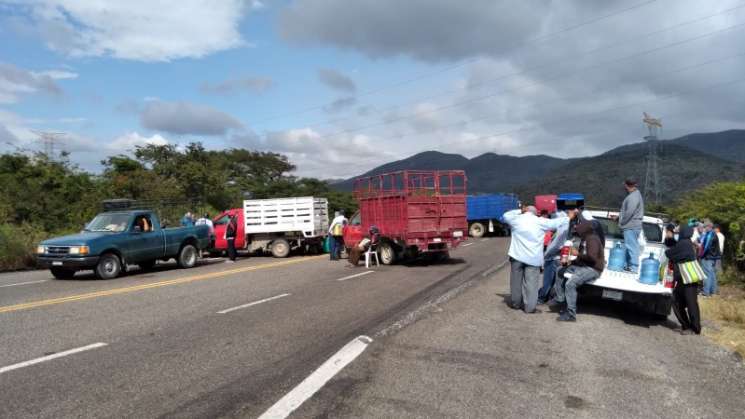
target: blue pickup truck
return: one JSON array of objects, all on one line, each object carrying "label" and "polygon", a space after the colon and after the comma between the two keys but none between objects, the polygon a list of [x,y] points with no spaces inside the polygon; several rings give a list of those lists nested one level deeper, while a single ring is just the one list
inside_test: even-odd
[{"label": "blue pickup truck", "polygon": [[43,241],[37,248],[37,263],[42,267],[49,268],[55,278],[64,279],[73,277],[77,271],[93,269],[100,279],[111,279],[116,277],[132,263],[147,271],[152,268],[158,260],[166,260],[175,258],[180,268],[190,268],[195,265],[200,251],[208,247],[211,239],[209,227],[205,225],[192,227],[162,228],[158,217],[154,212],[142,210],[107,212],[99,214],[78,234],[55,238]]},{"label": "blue pickup truck", "polygon": [[502,219],[504,212],[519,208],[519,202],[517,196],[513,194],[490,194],[482,195],[468,196],[466,204],[467,208],[467,219],[469,226],[469,236],[476,238],[482,237],[487,232],[494,232],[498,230],[507,231],[502,226]]}]

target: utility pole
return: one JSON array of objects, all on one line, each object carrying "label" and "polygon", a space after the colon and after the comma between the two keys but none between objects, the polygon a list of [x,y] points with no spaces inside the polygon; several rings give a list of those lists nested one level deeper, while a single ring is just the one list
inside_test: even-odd
[{"label": "utility pole", "polygon": [[61,146],[58,148],[61,148],[62,138],[68,134],[61,132],[51,132],[47,131],[31,130],[39,137],[38,141],[42,143],[43,147],[43,152],[49,160],[54,161],[56,160],[55,149],[56,144]]},{"label": "utility pole", "polygon": [[658,150],[660,146],[659,136],[658,135],[662,128],[661,119],[652,117],[645,112],[643,114],[643,122],[648,127],[649,135],[643,138],[648,144],[648,150],[644,189],[644,196],[645,200],[652,200],[658,206],[662,198],[662,190],[659,179],[658,154]]}]

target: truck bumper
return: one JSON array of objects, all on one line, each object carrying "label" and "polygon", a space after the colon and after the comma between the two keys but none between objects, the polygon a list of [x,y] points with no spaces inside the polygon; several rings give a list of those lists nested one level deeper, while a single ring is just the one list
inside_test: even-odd
[{"label": "truck bumper", "polygon": [[59,268],[82,269],[87,269],[95,267],[98,262],[99,256],[74,257],[66,257],[62,258],[58,257],[53,257],[39,256],[37,259],[37,265],[42,268],[53,268],[51,267]]}]

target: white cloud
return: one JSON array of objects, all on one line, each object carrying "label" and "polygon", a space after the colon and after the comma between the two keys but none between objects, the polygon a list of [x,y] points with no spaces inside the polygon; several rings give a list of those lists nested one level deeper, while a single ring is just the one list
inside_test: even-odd
[{"label": "white cloud", "polygon": [[38,77],[43,76],[47,76],[54,80],[59,80],[74,79],[78,78],[78,74],[74,72],[66,70],[44,70],[46,71],[34,72],[30,72],[34,75]]},{"label": "white cloud", "polygon": [[198,0],[141,0],[119,1],[91,0],[38,0],[32,1],[0,0],[0,2],[17,6],[26,12],[26,16],[48,48],[72,56],[111,56],[117,58],[144,61],[166,61],[183,58],[198,58],[220,51],[245,45],[239,30],[240,21],[249,10],[260,8],[261,3],[255,1],[249,4],[241,0],[224,0],[209,2]]},{"label": "white cloud", "polygon": [[0,104],[12,104],[18,102],[21,96],[40,92],[56,96],[62,95],[62,90],[56,83],[54,78],[50,75],[43,72],[39,73],[29,71],[11,64],[0,62]]},{"label": "white cloud", "polygon": [[143,136],[137,132],[130,132],[116,138],[107,145],[107,148],[113,152],[119,153],[123,153],[134,150],[136,146],[141,146],[150,144],[155,145],[166,145],[171,142],[157,133],[149,137]]},{"label": "white cloud", "polygon": [[159,101],[158,99],[147,102],[140,115],[142,126],[149,129],[163,131],[179,135],[184,134],[207,135],[213,136],[226,134],[228,130],[243,128],[243,124],[233,117],[219,110],[207,106],[185,102],[173,102]]}]

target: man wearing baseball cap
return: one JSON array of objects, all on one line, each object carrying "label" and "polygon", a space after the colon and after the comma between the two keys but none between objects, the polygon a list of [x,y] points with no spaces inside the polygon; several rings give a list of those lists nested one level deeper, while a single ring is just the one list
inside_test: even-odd
[{"label": "man wearing baseball cap", "polygon": [[642,225],[644,213],[644,205],[643,198],[637,187],[638,183],[635,178],[630,177],[625,180],[624,185],[627,195],[622,204],[618,218],[619,227],[623,234],[626,253],[626,271],[637,273],[639,269],[639,260],[640,254],[639,243],[639,239],[642,229]]}]

